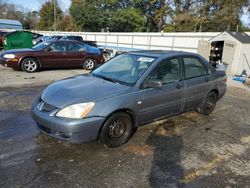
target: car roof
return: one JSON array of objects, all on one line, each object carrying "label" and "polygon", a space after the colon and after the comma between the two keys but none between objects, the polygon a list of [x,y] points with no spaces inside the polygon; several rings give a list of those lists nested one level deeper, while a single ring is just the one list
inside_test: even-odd
[{"label": "car roof", "polygon": [[64,42],[69,43],[67,42],[79,43],[83,43],[83,42],[75,40],[71,40],[59,39],[61,40],[57,40],[57,42]]},{"label": "car roof", "polygon": [[178,55],[193,55],[197,56],[198,55],[190,52],[177,51],[167,50],[140,50],[142,51],[138,51],[128,52],[128,54],[140,55],[145,56],[159,57],[168,57]]},{"label": "car roof", "polygon": [[66,40],[62,39],[64,40],[61,39],[59,40],[50,40],[45,42],[64,42],[69,43],[70,42],[75,43],[82,44],[92,47],[90,45],[83,41],[71,40]]}]

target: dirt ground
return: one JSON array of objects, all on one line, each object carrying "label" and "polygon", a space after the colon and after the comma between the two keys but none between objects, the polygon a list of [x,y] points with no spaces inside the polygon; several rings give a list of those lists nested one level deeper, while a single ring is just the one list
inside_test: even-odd
[{"label": "dirt ground", "polygon": [[193,112],[187,113],[150,124],[140,128],[128,143],[118,148],[109,149],[97,142],[81,144],[69,144],[48,137],[39,132],[30,114],[30,109],[33,102],[46,85],[55,80],[82,73],[84,70],[48,70],[33,74],[29,74],[2,67],[0,71],[0,187],[101,187],[231,187],[250,187],[250,93],[246,88],[229,87],[225,95],[217,104],[215,111],[209,116],[203,116]]}]

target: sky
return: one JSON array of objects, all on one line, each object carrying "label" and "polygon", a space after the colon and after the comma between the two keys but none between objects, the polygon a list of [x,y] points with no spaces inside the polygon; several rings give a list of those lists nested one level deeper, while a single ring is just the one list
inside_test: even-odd
[{"label": "sky", "polygon": [[[22,6],[23,7],[30,10],[37,10],[37,11],[41,8],[42,4],[47,0],[8,0],[5,2],[11,3]],[[63,11],[65,11],[70,7],[71,1],[72,0],[58,0],[60,7]]]}]

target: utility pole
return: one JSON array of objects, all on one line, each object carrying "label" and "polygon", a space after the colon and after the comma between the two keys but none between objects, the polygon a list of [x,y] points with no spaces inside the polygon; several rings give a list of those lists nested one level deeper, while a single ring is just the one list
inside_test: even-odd
[{"label": "utility pole", "polygon": [[54,2],[54,30],[55,32],[57,28],[56,23],[57,25],[56,20],[56,0],[52,1]]}]

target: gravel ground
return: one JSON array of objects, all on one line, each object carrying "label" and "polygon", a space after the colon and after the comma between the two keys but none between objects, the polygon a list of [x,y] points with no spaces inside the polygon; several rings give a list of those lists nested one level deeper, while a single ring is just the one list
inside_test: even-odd
[{"label": "gravel ground", "polygon": [[238,87],[229,87],[226,94],[217,104],[215,111],[209,116],[203,116],[193,112],[187,113],[150,124],[140,128],[128,143],[118,148],[109,149],[97,142],[81,144],[69,144],[48,137],[39,132],[30,114],[30,107],[35,99],[46,85],[55,80],[82,73],[84,70],[48,70],[33,74],[29,74],[2,67],[0,73],[0,187],[96,187],[228,187],[249,187],[250,183],[250,93],[247,89]]}]

